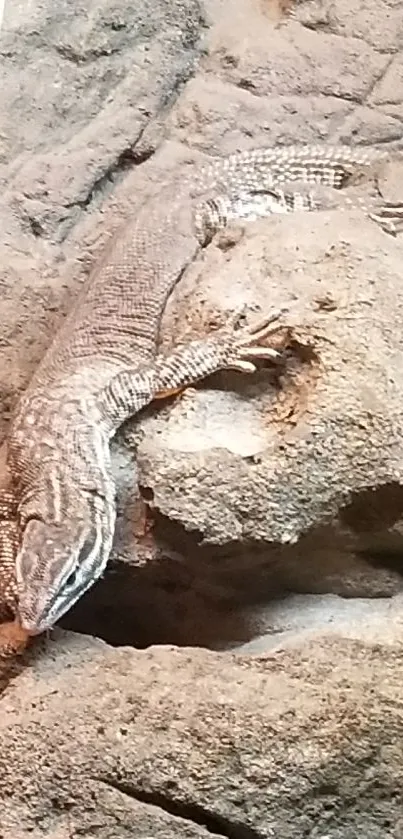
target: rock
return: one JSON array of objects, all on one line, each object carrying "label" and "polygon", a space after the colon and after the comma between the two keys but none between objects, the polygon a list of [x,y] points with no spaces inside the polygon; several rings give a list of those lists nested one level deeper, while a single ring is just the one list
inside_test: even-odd
[{"label": "rock", "polygon": [[355,640],[360,640],[365,637],[366,642],[376,643],[389,622],[398,623],[402,620],[402,595],[391,598],[356,598],[348,599],[333,595],[292,595],[269,604],[264,608],[256,607],[249,610],[249,619],[254,625],[254,637],[251,642],[235,646],[237,652],[252,654],[265,653],[281,645],[286,645],[289,640],[292,644],[296,638],[302,643],[319,634],[331,632],[332,634]]},{"label": "rock", "polygon": [[[403,835],[401,746],[402,618],[402,451],[401,240],[388,237],[360,213],[332,211],[307,217],[277,218],[225,232],[183,278],[168,307],[162,333],[164,348],[181,336],[210,329],[244,301],[252,318],[260,309],[287,304],[298,331],[284,371],[261,370],[253,379],[220,376],[123,429],[114,445],[114,468],[120,495],[115,553],[108,574],[63,622],[116,644],[158,645],[142,651],[56,630],[17,662],[15,676],[0,699],[0,839],[134,839],[302,839],[399,839]],[[5,436],[10,412],[88,270],[115,229],[145,198],[207,156],[264,145],[322,141],[397,144],[401,140],[402,16],[387,0],[302,0],[208,0],[92,1],[82,7],[66,0],[6,5],[1,34],[0,177],[1,186],[0,435]],[[385,196],[400,201],[401,170],[393,165],[379,183]]]},{"label": "rock", "polygon": [[[217,647],[250,639],[242,606],[292,591],[361,596],[386,596],[401,590],[401,545],[400,276],[401,242],[386,236],[360,213],[330,212],[307,217],[277,218],[222,236],[182,280],[164,318],[164,346],[175,336],[206,331],[236,305],[245,301],[252,311],[288,302],[291,322],[301,321],[313,340],[314,354],[294,354],[291,377],[274,378],[265,369],[252,380],[226,376],[189,393],[157,414],[153,410],[119,436],[113,458],[121,501],[112,572],[67,619],[67,626],[99,634],[111,641],[202,643]],[[391,143],[402,133],[399,115],[399,21],[392,10],[380,25],[378,3],[355,9],[357,31],[343,3],[333,4],[263,2],[254,9],[248,0],[137,3],[135,9],[117,0],[107,6],[93,0],[88,16],[62,0],[57,6],[32,3],[22,16],[18,6],[6,8],[2,32],[6,93],[1,105],[2,124],[0,217],[3,229],[0,393],[0,428],[5,434],[10,410],[51,338],[72,297],[114,228],[151,193],[157,194],[162,180],[180,179],[184,169],[208,155],[273,143],[355,141],[357,119],[360,124],[359,141]],[[139,444],[140,488],[153,517],[142,533],[144,506],[135,496],[134,446]],[[388,190],[398,181],[396,166],[389,175]]]},{"label": "rock", "polygon": [[115,651],[100,642],[57,632],[31,660],[31,664],[2,697],[0,723],[0,821],[3,839],[43,839],[76,835],[104,838],[200,839],[215,836],[239,839],[300,839],[301,835],[331,839],[398,839],[403,829],[401,744],[403,720],[400,696],[403,675],[401,649],[401,605],[383,622],[378,620],[376,637],[365,624],[349,638],[343,633],[323,632],[299,641],[298,632],[267,654],[255,657],[167,647],[138,652],[128,648]]},{"label": "rock", "polygon": [[[93,236],[99,237],[98,225],[106,199],[126,173],[152,154],[160,140],[162,115],[190,74],[200,53],[204,19],[199,0],[156,0],[128,5],[124,0],[114,0],[110,3],[94,0],[78,11],[75,3],[68,0],[33,2],[25,9],[7,3],[2,29],[3,93],[0,108],[0,182],[2,186],[0,213],[2,228],[2,330],[0,383],[3,409],[3,426],[16,391],[21,389],[53,336],[56,324],[71,301],[71,289],[76,289],[91,259],[84,236],[86,219],[90,216]],[[75,236],[81,241],[75,250]]]}]

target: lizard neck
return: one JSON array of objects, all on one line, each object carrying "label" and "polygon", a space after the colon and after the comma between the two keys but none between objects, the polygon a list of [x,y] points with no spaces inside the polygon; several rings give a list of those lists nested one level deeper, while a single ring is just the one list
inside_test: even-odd
[{"label": "lizard neck", "polygon": [[34,515],[33,505],[42,520],[59,524],[69,516],[69,495],[74,496],[79,492],[89,497],[98,497],[108,502],[114,502],[115,488],[111,473],[109,439],[107,431],[98,412],[80,400],[71,400],[62,404],[58,399],[54,403],[37,392],[14,420],[7,444],[7,463],[18,502],[19,516],[22,522],[28,517]]}]

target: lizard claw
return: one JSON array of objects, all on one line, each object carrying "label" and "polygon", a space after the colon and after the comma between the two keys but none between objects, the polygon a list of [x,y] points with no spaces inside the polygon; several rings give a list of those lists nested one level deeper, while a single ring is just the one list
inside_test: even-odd
[{"label": "lizard claw", "polygon": [[244,344],[249,342],[251,336],[256,341],[264,339],[278,331],[282,327],[278,324],[273,330],[272,324],[278,322],[284,314],[286,314],[288,310],[285,308],[274,310],[247,328],[248,335],[243,339]]},{"label": "lizard claw", "polygon": [[[256,366],[252,359],[257,359],[275,361],[280,357],[281,353],[272,347],[264,346],[259,346],[259,341],[273,337],[281,328],[281,324],[277,323],[281,317],[287,310],[285,309],[274,310],[256,323],[246,327],[241,327],[238,333],[235,331],[233,349],[234,357],[229,360],[228,367],[244,372],[251,373],[256,372]],[[233,327],[237,324],[244,310],[235,313],[230,323]]]}]

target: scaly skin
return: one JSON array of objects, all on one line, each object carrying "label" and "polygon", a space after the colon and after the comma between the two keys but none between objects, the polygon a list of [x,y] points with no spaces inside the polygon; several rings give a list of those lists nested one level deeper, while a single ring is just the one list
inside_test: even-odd
[{"label": "scaly skin", "polygon": [[3,547],[0,542],[0,601],[15,611],[15,598],[18,594],[18,618],[24,633],[37,634],[56,623],[104,571],[111,550],[115,520],[115,493],[110,466],[109,441],[124,420],[134,415],[162,391],[183,387],[217,370],[236,367],[252,373],[254,358],[275,358],[275,352],[258,343],[273,334],[269,323],[260,334],[237,329],[233,322],[217,333],[178,349],[168,359],[156,358],[159,326],[168,295],[199,250],[209,242],[216,231],[233,220],[339,205],[339,192],[367,177],[387,156],[376,149],[316,146],[251,151],[221,160],[196,173],[178,189],[171,186],[145,205],[140,213],[116,236],[90,275],[84,289],[37,370],[13,417],[7,442],[7,458],[17,519],[3,523]]}]

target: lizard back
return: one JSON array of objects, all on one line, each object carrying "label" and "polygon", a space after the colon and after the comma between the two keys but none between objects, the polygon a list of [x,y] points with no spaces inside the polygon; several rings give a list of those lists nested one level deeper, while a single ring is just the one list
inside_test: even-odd
[{"label": "lizard back", "polygon": [[[155,356],[160,321],[168,295],[200,247],[215,231],[233,218],[251,218],[297,208],[298,203],[291,191],[290,204],[283,210],[272,191],[280,184],[299,182],[312,187],[310,196],[320,184],[332,193],[346,186],[385,157],[385,153],[373,148],[319,146],[289,147],[273,149],[256,149],[216,160],[201,169],[197,169],[177,188],[170,185],[144,204],[136,218],[129,220],[108,245],[91,272],[70,313],[66,318],[33,377],[23,398],[21,408],[35,391],[41,390],[48,398],[59,397],[64,391],[72,396],[85,389],[95,393],[118,371],[149,360]],[[316,209],[315,202],[304,201],[300,209]]]}]

